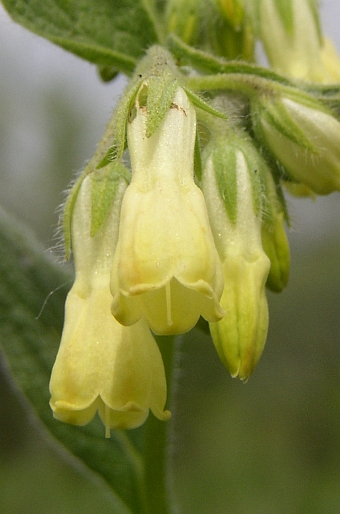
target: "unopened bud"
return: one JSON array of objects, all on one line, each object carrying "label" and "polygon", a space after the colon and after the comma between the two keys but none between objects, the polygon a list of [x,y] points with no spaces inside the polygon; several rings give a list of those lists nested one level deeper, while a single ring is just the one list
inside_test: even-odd
[{"label": "unopened bud", "polygon": [[227,313],[222,320],[209,325],[214,344],[223,363],[234,377],[238,376],[242,380],[247,380],[255,367],[262,353],[266,339],[268,324],[268,310],[265,292],[265,285],[270,265],[269,260],[262,247],[261,238],[261,223],[260,190],[257,169],[250,165],[251,155],[244,146],[249,146],[241,140],[233,147],[233,142],[224,137],[207,145],[204,154],[204,169],[202,187],[206,200],[212,229],[223,267],[225,285],[220,303]]},{"label": "unopened bud", "polygon": [[280,162],[289,176],[294,180],[306,185],[317,194],[328,194],[336,190],[340,192],[340,123],[329,110],[312,98],[301,95],[301,97],[286,97],[276,96],[262,99],[253,106],[253,118],[255,134],[261,143],[268,148],[276,160]]}]

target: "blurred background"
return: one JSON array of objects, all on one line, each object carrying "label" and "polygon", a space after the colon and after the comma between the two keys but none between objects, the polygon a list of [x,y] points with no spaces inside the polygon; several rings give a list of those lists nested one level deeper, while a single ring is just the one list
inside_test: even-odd
[{"label": "blurred background", "polygon": [[[219,361],[210,340],[196,331],[184,338],[177,372],[180,392],[176,399],[173,448],[174,484],[181,513],[212,514],[340,514],[340,196],[335,194],[317,200],[289,200],[293,226],[289,233],[292,255],[292,268],[289,286],[281,295],[269,294],[270,328],[266,349],[257,369],[246,385],[231,379]],[[14,24],[0,5],[0,204],[33,229],[48,251],[55,247],[58,207],[64,199],[63,193],[76,173],[92,155],[124,85],[124,78],[107,85],[101,82],[94,67]],[[110,508],[93,483],[89,484],[71,462],[67,462],[51,447],[41,427],[27,412],[18,392],[5,373],[0,373],[0,512],[6,514],[72,514],[78,509],[83,513],[110,512]],[[323,0],[322,15],[324,29],[340,49],[340,3],[336,0]]]}]

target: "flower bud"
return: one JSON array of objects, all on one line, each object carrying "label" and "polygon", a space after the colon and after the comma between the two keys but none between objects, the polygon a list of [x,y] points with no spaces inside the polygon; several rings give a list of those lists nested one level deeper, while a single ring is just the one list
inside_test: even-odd
[{"label": "flower bud", "polygon": [[270,65],[278,72],[291,77],[316,82],[333,82],[323,62],[321,51],[323,41],[320,28],[319,16],[316,5],[309,0],[253,0],[253,13],[259,36],[264,46]]},{"label": "flower bud", "polygon": [[273,155],[284,167],[288,175],[294,180],[306,185],[317,194],[328,194],[336,190],[340,192],[340,123],[326,108],[310,97],[304,98],[301,94],[301,98],[277,97],[265,98],[258,104],[253,106],[253,118],[255,134],[261,143],[268,148]]},{"label": "flower bud", "polygon": [[275,292],[281,292],[286,286],[288,282],[290,267],[290,253],[289,244],[284,226],[285,214],[283,204],[283,196],[279,197],[277,190],[278,187],[275,183],[269,169],[266,166],[265,173],[261,176],[265,195],[265,210],[262,220],[262,229],[261,231],[263,248],[270,260],[271,264],[269,273],[266,284],[269,289]]},{"label": "flower bud", "polygon": [[254,150],[247,141],[220,138],[209,143],[204,152],[204,167],[202,187],[207,203],[211,225],[219,254],[223,264],[224,286],[221,304],[227,313],[220,322],[210,323],[210,331],[219,356],[233,377],[237,376],[242,380],[247,380],[257,363],[263,350],[266,338],[268,325],[268,310],[265,292],[265,285],[271,263],[262,248],[261,237],[261,218],[260,187],[258,176],[258,169],[254,164]]},{"label": "flower bud", "polygon": [[218,4],[224,17],[233,28],[238,31],[241,29],[244,18],[244,0],[217,0],[217,4]]},{"label": "flower bud", "polygon": [[91,237],[91,228],[93,220],[92,196],[97,194],[98,176],[106,169],[85,176],[76,199],[71,221],[72,242],[76,272],[76,278],[66,300],[65,320],[60,347],[52,372],[50,384],[51,399],[50,404],[55,418],[65,422],[81,426],[91,421],[97,410],[106,428],[106,436],[110,435],[110,428],[135,428],[144,422],[150,408],[159,419],[168,419],[170,415],[164,408],[166,397],[166,385],[164,369],[160,351],[147,326],[143,320],[131,327],[124,327],[118,323],[112,315],[110,309],[112,298],[109,287],[112,262],[118,235],[118,224],[121,199],[126,187],[125,179],[119,180],[105,218],[97,228],[95,235]]},{"label": "flower bud", "polygon": [[228,60],[239,59],[250,61],[254,61],[254,43],[255,43],[253,31],[245,9],[244,0],[207,0],[204,6],[204,15],[202,23],[200,46],[214,54],[222,56]]},{"label": "flower bud", "polygon": [[182,40],[188,44],[193,44],[196,40],[199,27],[199,13],[201,0],[167,0],[167,8],[166,15],[168,23],[168,32],[177,34]]},{"label": "flower bud", "polygon": [[129,124],[127,133],[132,170],[132,179],[122,202],[119,238],[111,276],[111,285],[113,297],[112,312],[120,323],[130,326],[143,316],[156,334],[175,334],[187,332],[195,325],[200,315],[210,321],[217,321],[225,314],[218,303],[223,287],[223,279],[221,265],[213,240],[203,195],[193,180],[193,160],[196,125],[195,111],[183,90],[178,88],[171,106],[160,125],[150,138],[146,137],[147,108],[139,105],[137,96],[135,117]]}]

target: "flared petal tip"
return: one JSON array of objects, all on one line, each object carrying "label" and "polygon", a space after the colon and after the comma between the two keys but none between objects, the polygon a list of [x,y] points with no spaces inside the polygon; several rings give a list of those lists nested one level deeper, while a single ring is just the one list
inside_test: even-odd
[{"label": "flared petal tip", "polygon": [[166,421],[170,420],[171,416],[171,412],[168,410],[164,410],[164,411],[156,409],[152,409],[152,412],[156,418],[162,421]]},{"label": "flared petal tip", "polygon": [[55,402],[50,401],[50,406],[53,412],[54,418],[60,421],[71,424],[79,426],[85,425],[91,421],[94,417],[96,413],[98,407],[96,402],[94,402],[88,406],[78,406],[65,401],[60,400]]},{"label": "flared petal tip", "polygon": [[105,403],[100,399],[98,407],[99,415],[106,428],[106,437],[110,430],[111,429],[132,429],[137,428],[145,422],[149,414],[149,410],[151,410],[155,417],[163,421],[166,421],[170,419],[171,415],[170,411],[162,409],[154,406],[148,407],[141,406],[138,402],[132,401],[127,402],[125,405],[119,407],[113,408]]}]

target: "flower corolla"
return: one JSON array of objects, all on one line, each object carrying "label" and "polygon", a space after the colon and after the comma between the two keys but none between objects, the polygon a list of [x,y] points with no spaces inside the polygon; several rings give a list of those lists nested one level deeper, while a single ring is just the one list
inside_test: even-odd
[{"label": "flower corolla", "polygon": [[200,315],[210,321],[217,321],[225,314],[218,303],[223,287],[222,268],[212,235],[205,203],[201,190],[195,185],[193,175],[196,122],[195,111],[183,89],[178,87],[171,105],[160,125],[150,138],[146,137],[147,106],[140,105],[138,95],[133,111],[135,116],[128,124],[127,135],[132,171],[132,178],[122,201],[119,237],[111,277],[111,288],[113,297],[112,312],[119,322],[125,325],[130,325],[144,317],[155,334],[175,334],[187,332],[195,325]]},{"label": "flower corolla", "polygon": [[158,419],[169,419],[170,413],[164,410],[166,398],[166,382],[162,358],[156,342],[152,336],[146,322],[142,320],[130,327],[121,326],[112,315],[110,308],[112,298],[109,285],[113,255],[117,240],[117,228],[121,198],[126,186],[124,180],[120,181],[117,194],[106,220],[95,235],[91,238],[91,175],[88,175],[83,181],[75,203],[72,219],[72,240],[76,271],[76,279],[67,297],[64,327],[60,347],[52,372],[50,384],[51,399],[50,404],[55,418],[72,424],[83,425],[91,421],[97,410],[106,428],[106,435],[109,436],[111,428],[135,428],[144,422],[150,409]]}]

